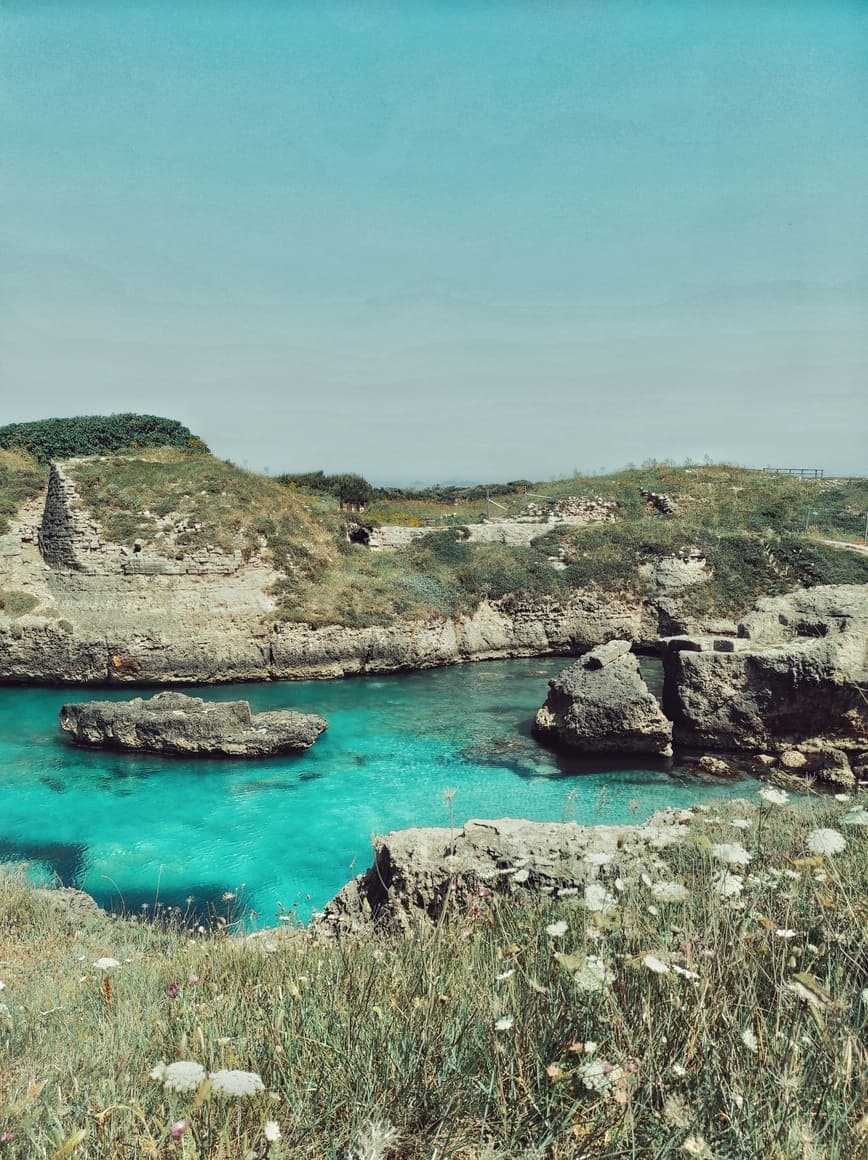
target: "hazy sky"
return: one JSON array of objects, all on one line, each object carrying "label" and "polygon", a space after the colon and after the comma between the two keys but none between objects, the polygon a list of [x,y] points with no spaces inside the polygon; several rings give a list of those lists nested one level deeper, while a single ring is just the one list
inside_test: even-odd
[{"label": "hazy sky", "polygon": [[658,457],[724,458],[748,464],[806,465],[853,473],[865,471],[868,287],[868,3],[750,0],[575,0],[571,3],[349,3],[0,0],[0,423],[59,414],[140,410],[181,418],[222,456],[273,470],[356,469],[377,480],[537,477]]}]

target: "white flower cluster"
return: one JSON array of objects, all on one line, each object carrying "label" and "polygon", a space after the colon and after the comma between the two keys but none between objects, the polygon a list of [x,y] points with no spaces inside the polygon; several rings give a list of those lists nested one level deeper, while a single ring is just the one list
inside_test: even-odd
[{"label": "white flower cluster", "polygon": [[829,828],[816,828],[809,833],[806,842],[807,847],[811,853],[824,856],[833,855],[841,852],[847,847],[846,839],[839,831]]},{"label": "white flower cluster", "polygon": [[151,1078],[162,1082],[165,1089],[170,1091],[181,1092],[196,1091],[206,1077],[205,1069],[195,1061],[182,1060],[167,1064],[162,1061],[155,1066],[151,1073]]},{"label": "white flower cluster", "polygon": [[610,970],[600,956],[588,955],[583,965],[574,973],[573,978],[579,990],[587,992],[594,992],[602,990],[613,981],[615,977],[614,972]]},{"label": "white flower cluster", "polygon": [[234,1069],[222,1069],[209,1073],[212,1089],[216,1094],[237,1097],[246,1097],[265,1090],[265,1086],[260,1076],[256,1073]]},{"label": "white flower cluster", "polygon": [[663,881],[651,883],[651,894],[659,901],[667,903],[679,903],[685,901],[689,897],[689,893],[687,889],[682,883],[675,881]]},{"label": "white flower cluster", "polygon": [[609,1064],[601,1060],[592,1060],[581,1065],[579,1069],[579,1074],[585,1087],[604,1095],[608,1095],[612,1089],[625,1075],[624,1069],[618,1066]]},{"label": "white flower cluster", "polygon": [[712,845],[711,852],[713,857],[718,861],[724,864],[741,865],[746,865],[751,859],[751,854],[747,852],[741,844],[737,843],[721,843]]}]

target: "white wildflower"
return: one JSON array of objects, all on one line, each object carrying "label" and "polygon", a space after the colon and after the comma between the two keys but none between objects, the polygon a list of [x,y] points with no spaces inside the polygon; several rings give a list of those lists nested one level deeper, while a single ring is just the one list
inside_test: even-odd
[{"label": "white wildflower", "polygon": [[689,1136],[682,1144],[681,1148],[687,1155],[699,1158],[699,1160],[711,1160],[712,1154],[710,1147],[704,1139],[700,1136]]},{"label": "white wildflower", "polygon": [[182,1060],[167,1065],[161,1062],[151,1071],[151,1078],[162,1082],[164,1087],[169,1091],[182,1092],[196,1091],[205,1078],[205,1069],[196,1061]]},{"label": "white wildflower", "polygon": [[574,981],[580,991],[591,992],[599,991],[615,980],[614,974],[606,965],[601,956],[589,955],[586,959],[584,965],[575,972],[573,976]]},{"label": "white wildflower", "polygon": [[494,1029],[499,1032],[508,1031],[512,1029],[514,1025],[514,1017],[511,1015],[505,1015],[497,1020],[494,1025]]},{"label": "white wildflower", "polygon": [[837,793],[833,795],[836,801],[844,803],[850,801],[851,795],[847,793]]},{"label": "white wildflower", "polygon": [[220,1095],[243,1097],[249,1096],[266,1089],[260,1076],[256,1073],[234,1069],[221,1069],[209,1074],[213,1092]]},{"label": "white wildflower", "polygon": [[722,843],[712,845],[711,852],[713,857],[718,861],[724,864],[745,865],[751,860],[751,856],[740,843]]},{"label": "white wildflower", "polygon": [[585,1041],[583,1045],[583,1049],[584,1053],[590,1055],[595,1053],[598,1049],[598,1043],[594,1041]]},{"label": "white wildflower", "polygon": [[611,1090],[625,1074],[623,1068],[609,1064],[601,1060],[593,1060],[580,1066],[579,1073],[586,1088],[604,1095],[608,1095]]},{"label": "white wildflower", "polygon": [[589,865],[599,867],[610,864],[613,859],[612,853],[601,851],[586,852],[583,856],[583,861]]},{"label": "white wildflower", "polygon": [[121,966],[120,961],[112,957],[105,956],[100,958],[93,963],[94,967],[105,970]]},{"label": "white wildflower", "polygon": [[584,895],[585,904],[588,909],[595,912],[605,912],[609,910],[615,905],[616,901],[614,897],[599,883],[592,883],[585,886]]},{"label": "white wildflower", "polygon": [[521,884],[526,882],[530,878],[530,873],[527,869],[523,868],[516,871],[512,874],[512,880],[517,883]]},{"label": "white wildflower", "polygon": [[277,1142],[281,1137],[281,1132],[278,1121],[270,1120],[265,1123],[263,1130],[263,1134],[268,1142]]},{"label": "white wildflower", "polygon": [[389,1124],[378,1120],[373,1120],[359,1131],[348,1153],[348,1160],[384,1160],[387,1153],[399,1144],[399,1132]]},{"label": "white wildflower", "polygon": [[842,825],[851,826],[864,826],[868,825],[868,810],[860,806],[854,806],[841,816],[840,821]]},{"label": "white wildflower", "polygon": [[741,894],[743,887],[743,878],[739,876],[726,871],[722,871],[714,876],[713,883],[714,891],[719,897],[726,898],[736,898]]},{"label": "white wildflower", "polygon": [[751,819],[741,818],[735,818],[730,823],[730,827],[742,830],[749,829],[752,824]]},{"label": "white wildflower", "polygon": [[741,1040],[747,1049],[753,1053],[758,1053],[758,1041],[756,1036],[750,1028],[746,1028],[741,1034]]},{"label": "white wildflower", "polygon": [[6,988],[6,984],[1,979],[0,981],[0,991],[4,990]]},{"label": "white wildflower", "polygon": [[678,975],[686,978],[690,980],[695,981],[700,978],[699,974],[689,969],[685,968],[673,963],[670,966],[672,971]]},{"label": "white wildflower", "polygon": [[769,804],[776,805],[786,805],[789,801],[789,794],[784,790],[769,786],[761,788],[758,792],[760,797]]},{"label": "white wildflower", "polygon": [[807,837],[806,844],[811,853],[818,855],[832,855],[842,852],[846,847],[846,841],[844,837],[839,831],[829,828],[818,828],[811,831]]},{"label": "white wildflower", "polygon": [[685,901],[689,896],[689,892],[685,886],[681,883],[676,881],[663,881],[652,883],[651,890],[652,895],[659,901],[670,903],[679,903]]},{"label": "white wildflower", "polygon": [[677,1077],[682,1078],[687,1075],[687,1069],[682,1065],[677,1063],[672,1065],[671,1070]]},{"label": "white wildflower", "polygon": [[783,928],[779,928],[774,931],[776,936],[783,939],[791,939],[797,936],[798,932],[796,930]]},{"label": "white wildflower", "polygon": [[496,975],[496,981],[503,981],[508,979],[512,977],[515,973],[515,969],[509,969]]},{"label": "white wildflower", "polygon": [[554,938],[561,937],[568,931],[568,923],[562,919],[549,925],[545,928],[548,935]]},{"label": "white wildflower", "polygon": [[659,958],[650,954],[646,954],[642,960],[642,964],[648,969],[654,973],[659,974],[665,974],[670,973],[670,969],[668,965]]},{"label": "white wildflower", "polygon": [[643,872],[640,877],[643,884],[650,888],[653,884],[651,877],[645,872]]},{"label": "white wildflower", "polygon": [[578,888],[574,887],[565,887],[558,889],[557,896],[560,898],[575,896],[578,894]]}]

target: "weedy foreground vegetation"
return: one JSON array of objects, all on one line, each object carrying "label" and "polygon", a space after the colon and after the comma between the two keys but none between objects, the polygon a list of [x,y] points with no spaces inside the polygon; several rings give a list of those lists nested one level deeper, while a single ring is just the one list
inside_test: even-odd
[{"label": "weedy foreground vegetation", "polygon": [[688,842],[666,848],[667,872],[655,880],[609,863],[583,893],[525,904],[479,887],[476,905],[400,937],[371,936],[330,943],[288,927],[251,938],[118,919],[68,925],[57,907],[11,874],[0,881],[0,1155],[28,1160],[39,1157],[331,1158],[335,1160],[565,1160],[578,1157],[693,1157],[834,1160],[864,1155],[868,1137],[865,1035],[868,1013],[865,809],[858,802],[823,799],[792,806],[778,790],[695,813]]}]

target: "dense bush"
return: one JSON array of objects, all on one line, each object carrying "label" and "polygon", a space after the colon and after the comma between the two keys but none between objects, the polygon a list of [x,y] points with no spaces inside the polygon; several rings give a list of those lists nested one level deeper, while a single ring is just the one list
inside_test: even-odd
[{"label": "dense bush", "polygon": [[369,503],[374,495],[376,489],[363,477],[355,473],[343,473],[327,475],[320,470],[306,473],[285,473],[276,477],[278,482],[286,486],[294,487],[302,491],[323,495],[329,495],[339,500],[342,505],[363,506]]},{"label": "dense bush", "polygon": [[170,446],[207,452],[205,444],[180,422],[156,416],[126,413],[104,416],[83,416],[50,419],[0,426],[0,448],[26,450],[42,461],[103,454],[143,447]]}]

